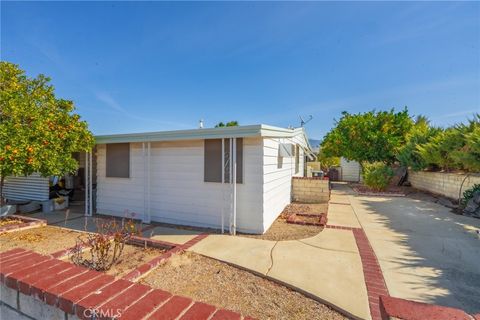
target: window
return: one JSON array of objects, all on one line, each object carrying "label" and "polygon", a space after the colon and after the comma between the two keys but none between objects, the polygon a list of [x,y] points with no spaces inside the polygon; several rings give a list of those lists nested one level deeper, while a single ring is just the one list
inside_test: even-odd
[{"label": "window", "polygon": [[[204,149],[204,182],[222,182],[222,167],[224,171],[225,182],[230,183],[230,140],[226,138],[224,145],[224,162],[222,166],[222,139],[209,139],[205,140]],[[237,183],[243,183],[243,138],[236,138],[236,151],[237,155],[236,157],[237,167],[236,174]]]},{"label": "window", "polygon": [[299,173],[299,167],[300,153],[300,149],[298,145],[296,145],[295,148],[295,172],[296,174]]},{"label": "window", "polygon": [[116,143],[112,144],[106,144],[106,177],[129,178],[130,168],[130,147],[129,143]]}]

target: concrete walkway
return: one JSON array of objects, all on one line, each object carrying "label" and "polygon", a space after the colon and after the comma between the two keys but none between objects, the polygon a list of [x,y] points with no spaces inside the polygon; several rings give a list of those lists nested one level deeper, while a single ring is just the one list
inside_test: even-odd
[{"label": "concrete walkway", "polygon": [[[390,295],[394,297],[459,308],[471,313],[480,313],[480,240],[475,232],[480,229],[480,220],[453,214],[449,209],[438,204],[409,198],[387,197],[372,197],[350,196],[352,206],[378,258]],[[338,186],[344,190],[347,186]]]},{"label": "concrete walkway", "polygon": [[[301,240],[277,241],[271,241],[224,235],[211,235],[194,246],[189,250],[223,261],[239,266],[283,283],[305,293],[315,299],[335,307],[356,318],[365,319],[370,319],[370,314],[367,293],[360,256],[353,233],[349,230],[326,229],[314,237]],[[337,225],[349,227],[359,227],[359,222],[349,204],[333,205],[333,211],[329,208],[329,224],[331,218]],[[334,191],[332,195],[332,202],[349,201],[343,191]]]}]

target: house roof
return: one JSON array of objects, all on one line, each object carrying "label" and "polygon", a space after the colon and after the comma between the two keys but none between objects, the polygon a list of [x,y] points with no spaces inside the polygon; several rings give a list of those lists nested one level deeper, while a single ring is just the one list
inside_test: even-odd
[{"label": "house roof", "polygon": [[176,141],[182,140],[230,138],[251,137],[267,137],[290,138],[302,134],[305,139],[305,143],[304,148],[311,152],[311,149],[304,128],[294,128],[294,129],[271,126],[263,124],[253,125],[215,128],[204,128],[185,130],[165,131],[121,134],[105,135],[99,135],[95,136],[96,144],[115,143],[138,142]]}]

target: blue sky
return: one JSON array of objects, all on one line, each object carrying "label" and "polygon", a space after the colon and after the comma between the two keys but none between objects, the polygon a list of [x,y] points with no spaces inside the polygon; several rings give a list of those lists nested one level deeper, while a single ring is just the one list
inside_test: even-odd
[{"label": "blue sky", "polygon": [[306,125],[310,138],[322,138],[342,111],[357,112],[408,106],[411,113],[428,115],[436,125],[448,125],[465,120],[480,109],[480,4],[476,2],[406,2],[402,3],[374,2],[359,3],[339,2],[278,3],[254,2],[235,3],[229,2],[190,3],[186,2],[1,2],[1,59],[19,64],[30,76],[42,73],[51,77],[58,96],[74,100],[79,112],[95,134],[196,128],[199,119],[204,119],[207,127],[220,121],[237,120],[242,124],[264,123],[278,126],[299,125],[298,116],[313,115],[313,120]]}]

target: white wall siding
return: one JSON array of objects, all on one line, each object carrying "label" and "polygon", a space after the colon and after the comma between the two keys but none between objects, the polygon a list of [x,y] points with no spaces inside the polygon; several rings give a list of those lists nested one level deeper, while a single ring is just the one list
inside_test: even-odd
[{"label": "white wall siding", "polygon": [[6,198],[12,200],[32,200],[43,201],[49,199],[49,179],[46,177],[42,177],[38,174],[33,174],[29,176],[21,176],[13,177],[15,176],[6,177],[3,191]]},{"label": "white wall siding", "polygon": [[360,181],[360,174],[361,170],[360,165],[358,162],[354,161],[349,161],[346,159],[342,157],[340,163],[340,164],[342,171],[342,176],[341,180],[344,181],[352,182],[356,182]]},{"label": "white wall siding", "polygon": [[[189,140],[191,141],[157,142],[151,144],[151,217],[152,221],[211,227],[217,228],[221,226],[221,219],[222,207],[225,207],[225,227],[228,227],[228,213],[230,197],[228,186],[217,183],[204,182],[204,140]],[[144,163],[142,153],[142,145],[134,142],[131,146],[130,178],[105,178],[105,145],[98,145],[97,172],[98,177],[97,196],[97,212],[123,216],[125,209],[144,215]],[[244,183],[237,185],[237,230],[247,232],[262,232],[262,144],[260,138],[244,138],[244,145],[243,167]]]},{"label": "white wall siding", "polygon": [[295,157],[283,157],[281,166],[279,166],[278,148],[280,143],[299,143],[298,139],[274,138],[265,138],[263,141],[263,177],[264,181],[263,202],[264,222],[263,220],[264,231],[266,231],[291,200],[291,181],[293,176],[304,176],[304,152],[300,147],[300,154],[299,171],[295,174]]}]

